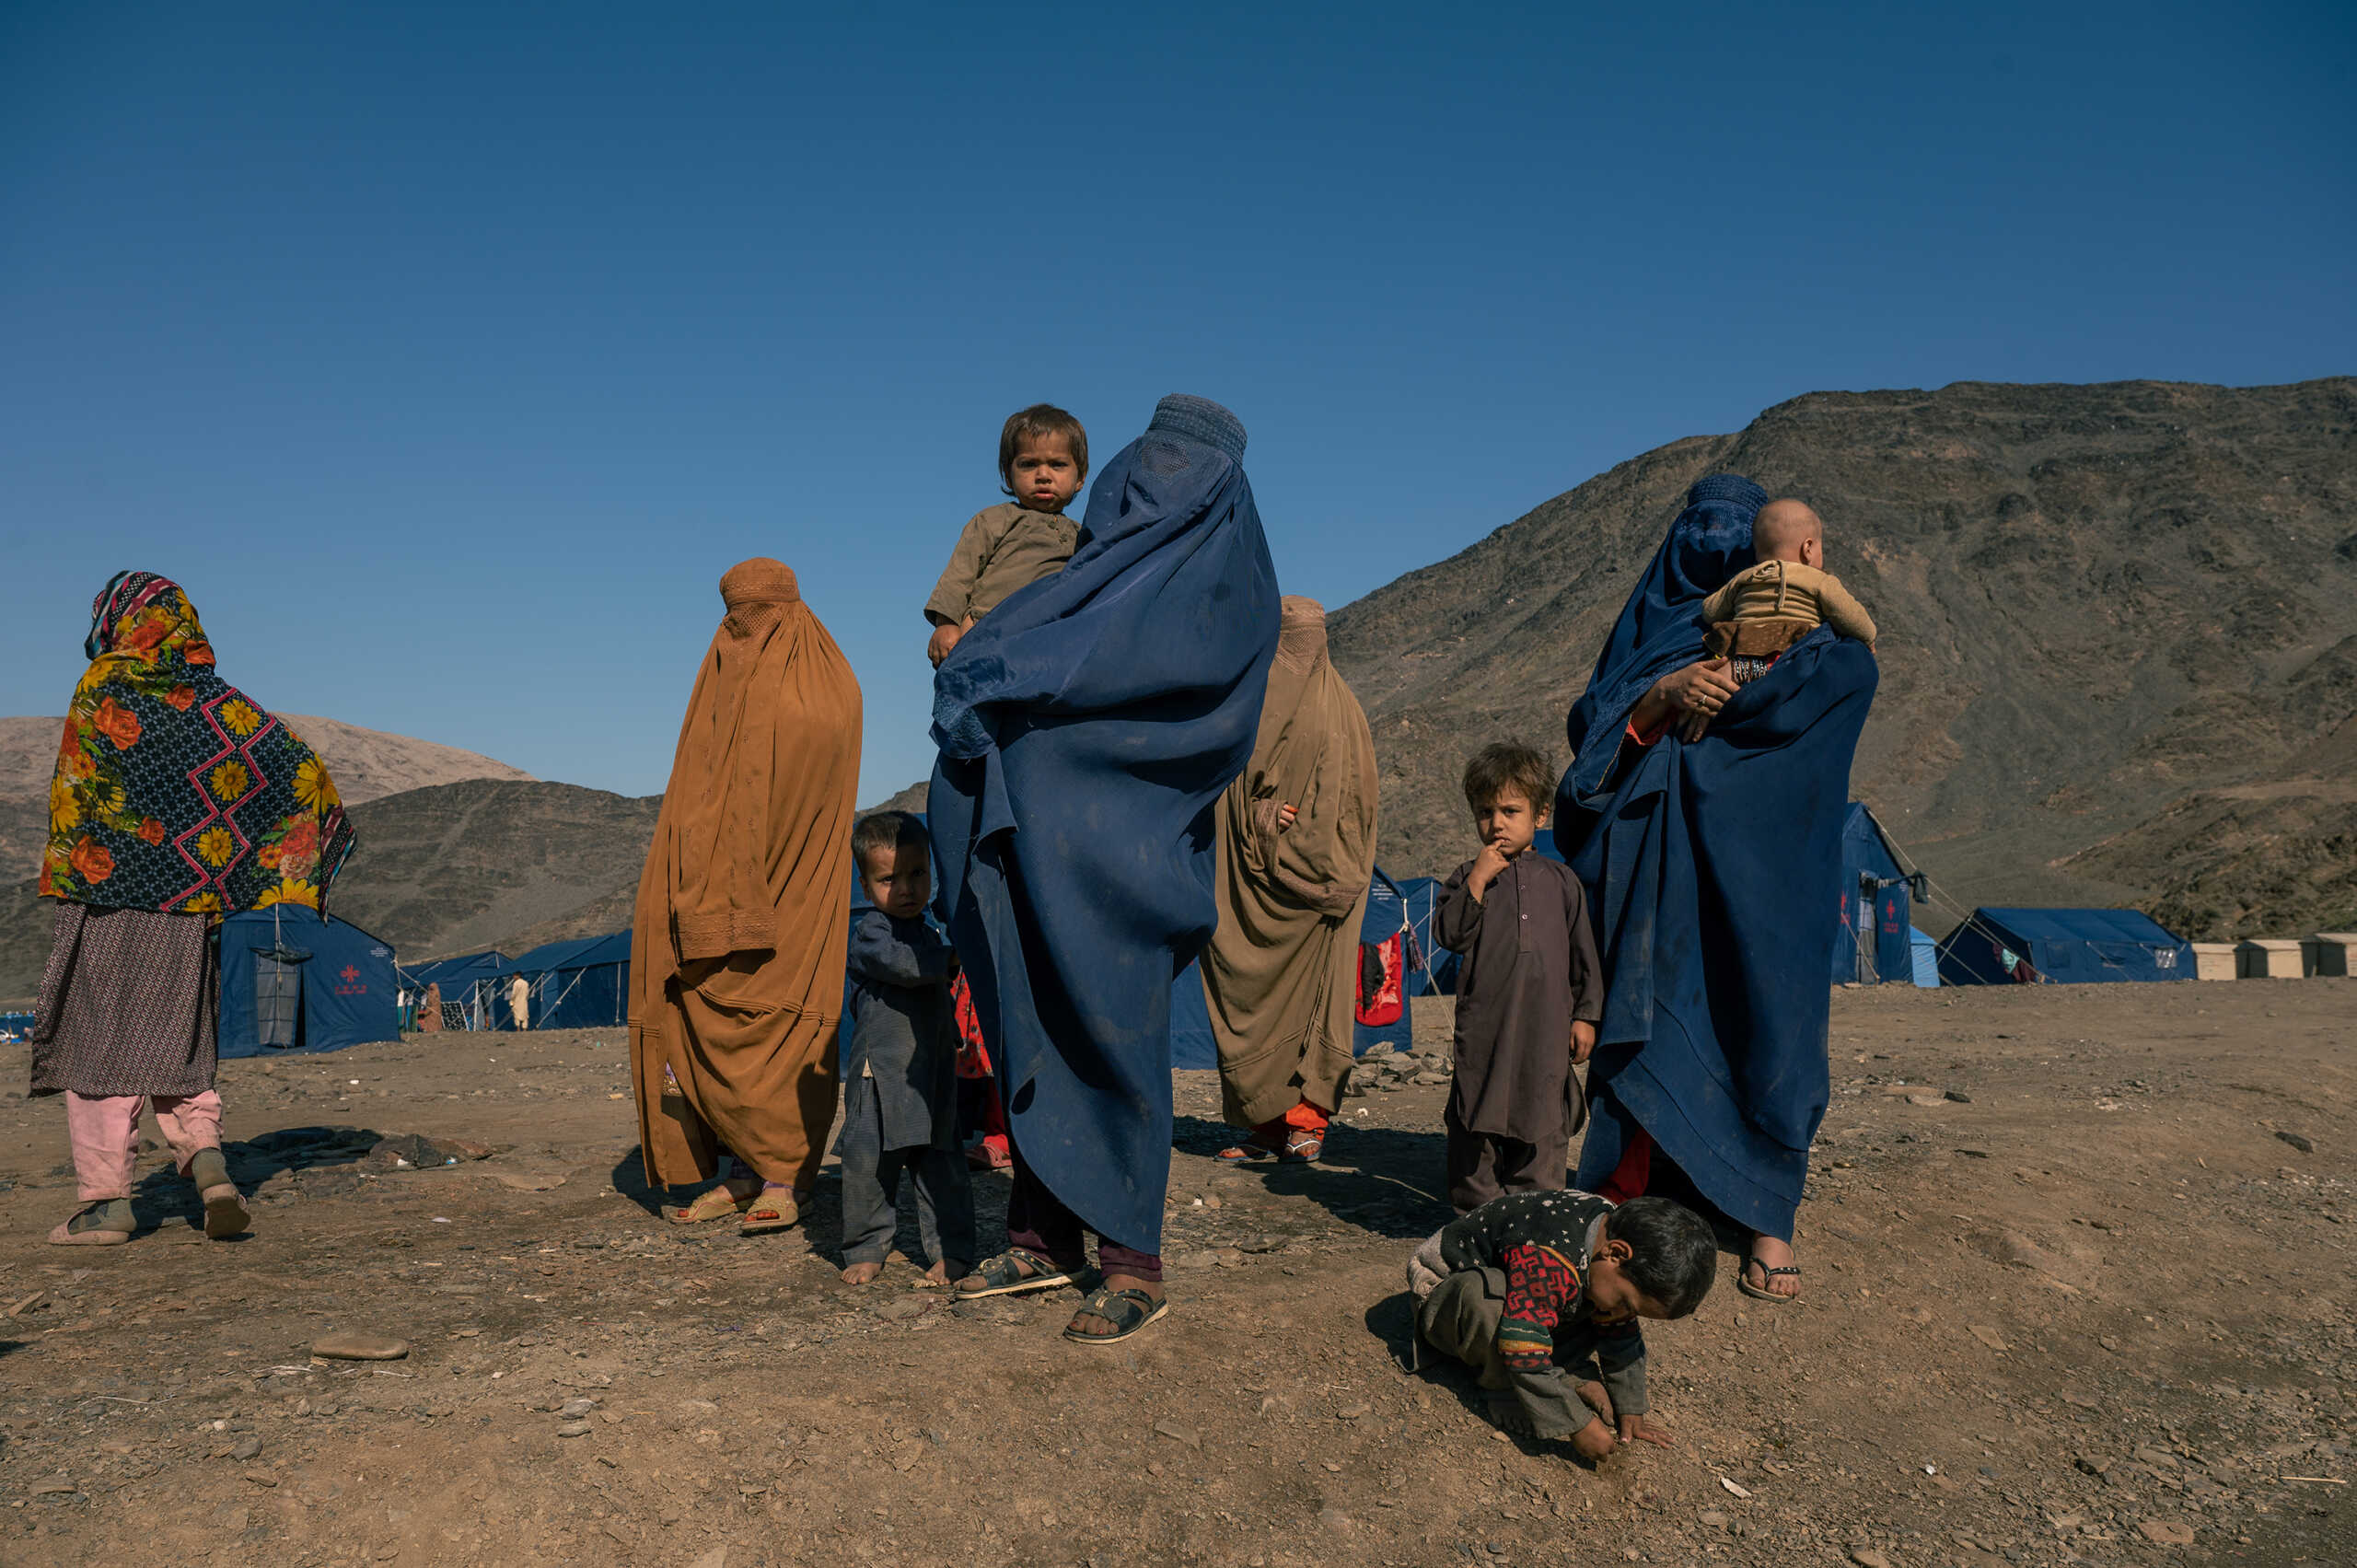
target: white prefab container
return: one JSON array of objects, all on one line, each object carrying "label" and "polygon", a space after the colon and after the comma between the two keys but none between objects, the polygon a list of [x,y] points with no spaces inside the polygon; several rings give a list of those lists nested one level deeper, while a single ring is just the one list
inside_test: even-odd
[{"label": "white prefab container", "polygon": [[2316,933],[2304,944],[2304,970],[2308,975],[2345,977],[2357,972],[2357,968],[2352,968],[2352,959],[2357,958],[2357,933]]},{"label": "white prefab container", "polygon": [[2239,978],[2296,979],[2303,976],[2304,944],[2297,939],[2247,939],[2237,946]]},{"label": "white prefab container", "polygon": [[2235,945],[2229,943],[2196,943],[2190,944],[2194,956],[2195,978],[2200,981],[2233,981],[2239,977]]}]

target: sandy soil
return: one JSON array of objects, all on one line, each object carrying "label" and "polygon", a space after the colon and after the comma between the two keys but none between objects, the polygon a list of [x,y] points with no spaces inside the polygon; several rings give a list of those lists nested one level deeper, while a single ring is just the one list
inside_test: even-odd
[{"label": "sandy soil", "polygon": [[[1174,1563],[1265,1568],[1353,1564],[2248,1562],[2357,1562],[2351,1121],[2357,981],[1839,994],[1833,1017],[1836,1097],[1800,1238],[1806,1298],[1777,1309],[1720,1286],[1695,1318],[1650,1330],[1657,1412],[1681,1441],[1585,1468],[1562,1449],[1493,1434],[1457,1371],[1408,1372],[1402,1258],[1439,1221],[1440,1088],[1425,1086],[1354,1099],[1327,1169],[1250,1176],[1214,1168],[1216,1090],[1208,1074],[1180,1074],[1169,1319],[1122,1349],[1062,1342],[1070,1295],[950,1308],[901,1262],[862,1291],[836,1281],[831,1179],[807,1231],[760,1240],[668,1225],[639,1181],[617,1031],[420,1039],[332,1056],[226,1064],[223,1085],[258,1221],[249,1240],[203,1242],[191,1191],[160,1158],[143,1163],[143,1233],[131,1247],[68,1252],[41,1238],[74,1204],[57,1104],[0,1103],[0,1563],[444,1564]],[[445,1169],[372,1169],[358,1136],[330,1145],[263,1135],[306,1126],[476,1138],[504,1152]],[[331,1329],[401,1335],[413,1353],[384,1365],[312,1361],[308,1347]],[[986,1236],[1000,1220],[1004,1186],[983,1184]]]}]

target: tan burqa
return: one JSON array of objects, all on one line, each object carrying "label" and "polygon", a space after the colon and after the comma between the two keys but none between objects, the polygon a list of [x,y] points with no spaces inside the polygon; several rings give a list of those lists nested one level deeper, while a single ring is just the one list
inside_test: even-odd
[{"label": "tan burqa", "polygon": [[835,1113],[837,1085],[833,1056],[845,982],[852,833],[862,733],[861,692],[843,655],[800,598],[792,571],[775,560],[753,559],[729,569],[720,583],[726,613],[699,671],[637,894],[629,1016],[644,1167],[650,1183],[677,1185],[713,1178],[725,1148],[767,1180],[806,1191],[813,1185]]},{"label": "tan burqa", "polygon": [[[1251,761],[1218,803],[1217,929],[1202,960],[1209,1012],[1219,1051],[1225,1116],[1231,1124],[1250,1128],[1283,1116],[1304,1099],[1331,1112],[1353,1059],[1353,1019],[1359,934],[1375,862],[1377,786],[1372,738],[1361,706],[1327,657],[1323,610],[1311,599],[1289,596],[1283,600],[1282,630]],[[1279,830],[1279,810],[1290,803],[1299,813],[1290,830]]]}]

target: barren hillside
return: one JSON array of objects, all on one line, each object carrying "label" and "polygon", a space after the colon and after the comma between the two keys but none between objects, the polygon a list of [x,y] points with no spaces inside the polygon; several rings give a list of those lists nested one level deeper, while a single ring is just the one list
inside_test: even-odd
[{"label": "barren hillside", "polygon": [[1861,749],[1854,789],[1960,902],[2134,902],[2193,935],[2303,931],[2357,920],[2357,794],[2347,787],[2357,739],[2357,383],[2346,377],[2284,387],[1956,385],[1934,392],[1817,393],[1769,410],[1740,434],[1680,440],[1614,468],[1439,564],[1413,573],[1333,615],[1333,656],[1369,710],[1383,766],[1385,863],[1396,871],[1438,872],[1462,856],[1468,833],[1454,784],[1463,753],[1479,740],[1515,734],[1562,751],[1562,722],[1605,632],[1695,477],[1727,469],[1814,503],[1828,519],[1829,564],[1869,606],[1881,627],[1882,688]]}]

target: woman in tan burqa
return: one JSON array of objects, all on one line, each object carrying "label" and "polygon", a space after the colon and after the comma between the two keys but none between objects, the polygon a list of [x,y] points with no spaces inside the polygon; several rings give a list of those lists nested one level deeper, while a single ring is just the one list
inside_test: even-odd
[{"label": "woman in tan burqa", "polygon": [[668,1186],[711,1180],[723,1153],[734,1157],[730,1179],[672,1216],[687,1223],[741,1214],[749,1235],[794,1225],[813,1188],[838,1101],[833,1055],[844,992],[853,815],[863,723],[860,689],[842,652],[799,596],[793,571],[772,559],[752,559],[729,569],[719,585],[726,613],[698,673],[638,893],[634,919],[630,1021],[643,1156],[649,1183]]},{"label": "woman in tan burqa", "polygon": [[1372,738],[1361,706],[1327,657],[1324,611],[1315,600],[1288,595],[1251,761],[1218,803],[1218,925],[1202,961],[1208,1009],[1218,1049],[1225,1117],[1250,1133],[1217,1157],[1234,1164],[1266,1156],[1283,1161],[1316,1160],[1353,1057],[1353,1007],[1360,931],[1375,863],[1376,779]]}]

